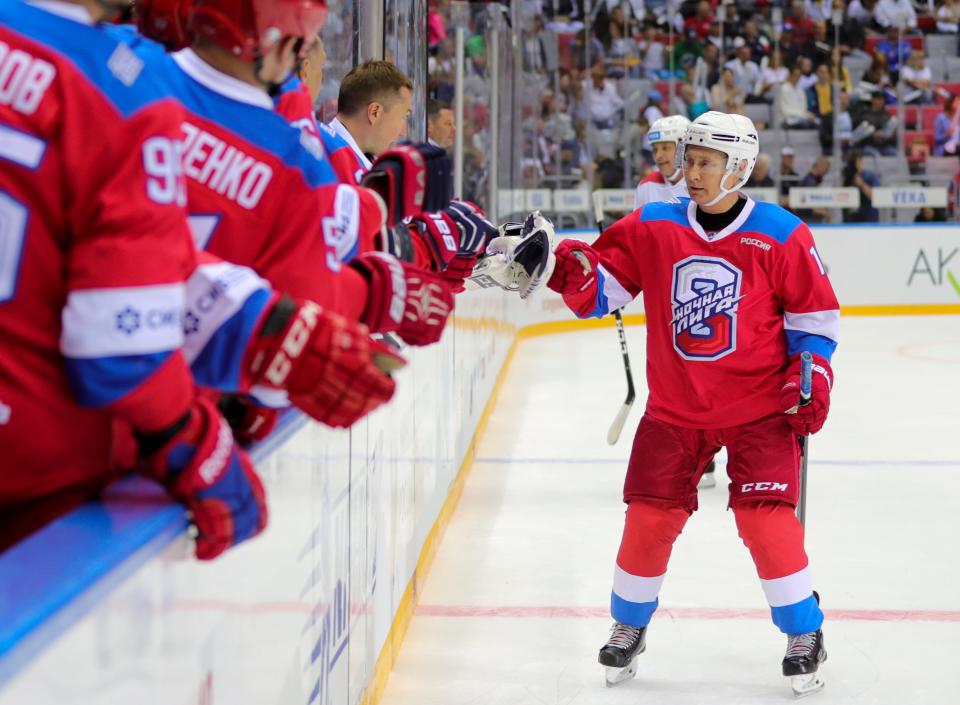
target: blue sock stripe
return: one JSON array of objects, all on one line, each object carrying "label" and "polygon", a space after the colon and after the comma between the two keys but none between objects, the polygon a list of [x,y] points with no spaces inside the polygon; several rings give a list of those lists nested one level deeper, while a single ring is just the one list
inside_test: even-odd
[{"label": "blue sock stripe", "polygon": [[651,602],[637,603],[623,599],[615,593],[611,593],[611,616],[618,622],[639,628],[647,626],[658,605],[658,599]]},{"label": "blue sock stripe", "polygon": [[789,605],[777,607],[771,607],[771,613],[773,622],[783,633],[795,635],[813,632],[819,629],[823,622],[823,614],[813,594],[799,602]]}]

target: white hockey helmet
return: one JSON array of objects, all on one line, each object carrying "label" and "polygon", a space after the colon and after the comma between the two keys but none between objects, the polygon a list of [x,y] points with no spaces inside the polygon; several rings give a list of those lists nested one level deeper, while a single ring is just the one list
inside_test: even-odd
[{"label": "white hockey helmet", "polygon": [[[758,133],[752,121],[747,116],[709,111],[700,116],[688,126],[681,143],[678,147],[678,161],[682,166],[686,147],[703,147],[718,151],[726,155],[727,161],[719,195],[707,205],[713,205],[730,193],[738,190],[746,184],[755,166],[759,152]],[[732,188],[725,188],[724,183],[729,175],[739,172],[739,178]],[[739,171],[742,161],[747,161],[743,171]]]},{"label": "white hockey helmet", "polygon": [[650,127],[647,134],[648,141],[651,145],[658,142],[670,142],[677,144],[681,141],[690,122],[686,117],[679,115],[671,115],[656,120]]}]

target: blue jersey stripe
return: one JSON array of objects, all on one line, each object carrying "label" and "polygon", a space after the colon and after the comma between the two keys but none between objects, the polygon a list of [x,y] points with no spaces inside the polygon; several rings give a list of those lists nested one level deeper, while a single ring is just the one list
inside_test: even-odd
[{"label": "blue jersey stripe", "polygon": [[738,232],[750,232],[764,235],[781,244],[785,244],[791,235],[802,222],[797,216],[776,204],[764,202],[756,202],[752,212]]},{"label": "blue jersey stripe", "polygon": [[191,365],[191,369],[197,384],[223,391],[236,391],[239,387],[243,358],[255,324],[259,321],[262,313],[271,295],[267,290],[259,289],[248,298],[237,312],[220,326]]},{"label": "blue jersey stripe", "polygon": [[658,605],[658,598],[652,602],[639,603],[631,602],[622,598],[614,592],[611,592],[611,615],[617,622],[638,628],[647,627]]},{"label": "blue jersey stripe", "polygon": [[784,330],[787,342],[787,350],[789,357],[798,354],[804,351],[808,351],[814,354],[819,355],[830,362],[837,346],[837,342],[828,338],[819,335],[797,330]]},{"label": "blue jersey stripe", "polygon": [[639,214],[640,221],[645,222],[660,221],[664,220],[676,223],[686,228],[690,228],[687,213],[689,198],[680,198],[679,203],[665,202],[652,202],[644,205]]},{"label": "blue jersey stripe", "polygon": [[777,607],[771,607],[771,615],[774,623],[784,634],[796,635],[814,632],[821,627],[823,620],[823,614],[813,594],[799,602],[789,605]]},{"label": "blue jersey stripe", "polygon": [[134,391],[146,380],[154,374],[172,355],[172,351],[163,351],[149,354],[111,357],[87,358],[65,358],[65,364],[68,380],[76,398],[81,405],[96,408],[108,406]]},{"label": "blue jersey stripe", "polygon": [[51,13],[17,0],[8,0],[0,4],[0,25],[42,44],[59,53],[89,80],[91,84],[124,118],[169,96],[159,81],[148,71],[143,70],[142,61],[114,35],[110,35],[98,26],[89,26]]}]

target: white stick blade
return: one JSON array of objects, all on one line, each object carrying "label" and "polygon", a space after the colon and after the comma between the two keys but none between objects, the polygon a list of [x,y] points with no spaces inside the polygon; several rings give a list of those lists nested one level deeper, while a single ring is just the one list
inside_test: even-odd
[{"label": "white stick blade", "polygon": [[628,416],[632,406],[633,405],[625,403],[620,409],[609,430],[607,436],[607,441],[609,445],[615,445],[619,438]]}]

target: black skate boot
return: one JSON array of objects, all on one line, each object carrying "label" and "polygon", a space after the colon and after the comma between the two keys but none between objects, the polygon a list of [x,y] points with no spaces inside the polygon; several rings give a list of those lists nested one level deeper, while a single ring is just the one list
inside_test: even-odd
[{"label": "black skate boot", "polygon": [[635,676],[637,671],[636,661],[638,655],[644,652],[646,627],[638,628],[616,622],[612,628],[612,632],[607,644],[600,649],[598,660],[600,664],[606,666],[606,686],[611,687]]},{"label": "black skate boot", "polygon": [[825,682],[818,670],[820,665],[827,659],[822,630],[799,635],[789,635],[787,651],[782,662],[783,675],[791,679],[791,686],[795,696],[801,697],[820,690],[824,687]]}]

